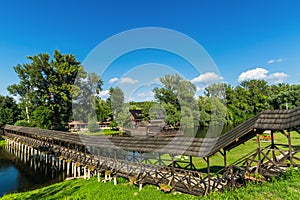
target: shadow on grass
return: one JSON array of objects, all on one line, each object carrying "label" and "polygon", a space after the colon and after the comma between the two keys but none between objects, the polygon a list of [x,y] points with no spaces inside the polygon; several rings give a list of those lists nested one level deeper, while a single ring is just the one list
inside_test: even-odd
[{"label": "shadow on grass", "polygon": [[[223,168],[224,170],[224,166],[210,166],[210,172],[212,173],[216,173],[222,170]],[[199,171],[203,173],[207,173],[207,168],[200,168]]]}]

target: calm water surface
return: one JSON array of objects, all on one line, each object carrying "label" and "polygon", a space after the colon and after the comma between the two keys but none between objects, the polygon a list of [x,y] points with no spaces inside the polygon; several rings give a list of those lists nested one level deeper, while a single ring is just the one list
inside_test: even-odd
[{"label": "calm water surface", "polygon": [[44,174],[37,171],[35,171],[26,164],[16,157],[5,150],[4,147],[0,147],[0,198],[6,193],[25,191],[34,189],[42,187],[62,180],[62,178],[58,176],[54,178],[45,176]]}]

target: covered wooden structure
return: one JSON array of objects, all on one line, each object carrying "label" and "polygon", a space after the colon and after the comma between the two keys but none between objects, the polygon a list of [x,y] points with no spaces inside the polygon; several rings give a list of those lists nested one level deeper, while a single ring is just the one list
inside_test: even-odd
[{"label": "covered wooden structure", "polygon": [[[242,183],[246,172],[250,173],[254,172],[266,175],[275,174],[283,171],[282,164],[295,165],[300,161],[296,154],[299,153],[300,149],[293,148],[291,138],[291,129],[299,133],[298,127],[300,126],[300,107],[289,110],[266,110],[228,132],[218,137],[212,138],[187,138],[183,137],[165,138],[145,138],[92,136],[80,135],[57,131],[43,130],[34,128],[11,126],[7,125],[4,129],[4,133],[7,138],[14,141],[33,146],[33,147],[56,155],[62,158],[84,166],[90,166],[99,173],[109,170],[117,176],[132,177],[141,184],[147,183],[159,185],[160,184],[167,184],[180,191],[195,194],[205,194],[213,190],[218,190],[224,187],[235,187]],[[226,158],[226,152],[254,137],[257,137],[257,149],[237,162],[233,165],[228,165]],[[217,178],[210,171],[210,157],[217,153],[221,153],[224,158],[224,167],[218,174],[222,176]],[[274,143],[274,137],[273,135],[275,131],[279,131],[287,137],[288,152],[281,151]],[[260,135],[266,130],[271,130],[271,145],[263,149],[260,146]],[[193,157],[198,157],[203,158],[207,166],[205,173],[197,170],[193,164]],[[175,155],[182,155],[189,156],[190,160],[188,165],[184,169],[180,168],[180,161],[176,160]],[[165,154],[169,154],[171,161],[166,163],[161,156]],[[279,151],[280,157],[275,153]],[[290,163],[286,163],[287,159]]]}]

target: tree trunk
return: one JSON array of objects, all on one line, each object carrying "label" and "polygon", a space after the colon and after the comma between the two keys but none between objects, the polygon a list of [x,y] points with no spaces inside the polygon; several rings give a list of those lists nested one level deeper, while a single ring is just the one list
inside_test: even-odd
[{"label": "tree trunk", "polygon": [[28,123],[30,123],[29,109],[28,106],[28,95],[26,94],[25,100],[25,104],[26,118]]}]

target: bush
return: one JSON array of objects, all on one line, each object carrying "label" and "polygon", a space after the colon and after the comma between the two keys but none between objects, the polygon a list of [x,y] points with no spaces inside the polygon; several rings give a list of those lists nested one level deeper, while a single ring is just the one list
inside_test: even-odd
[{"label": "bush", "polygon": [[29,123],[25,120],[19,120],[13,125],[18,126],[29,127],[30,126]]},{"label": "bush", "polygon": [[99,129],[97,122],[94,120],[92,120],[88,122],[88,128],[89,132],[97,132]]},{"label": "bush", "polygon": [[110,128],[115,129],[117,128],[117,124],[115,120],[114,120],[110,122]]}]

